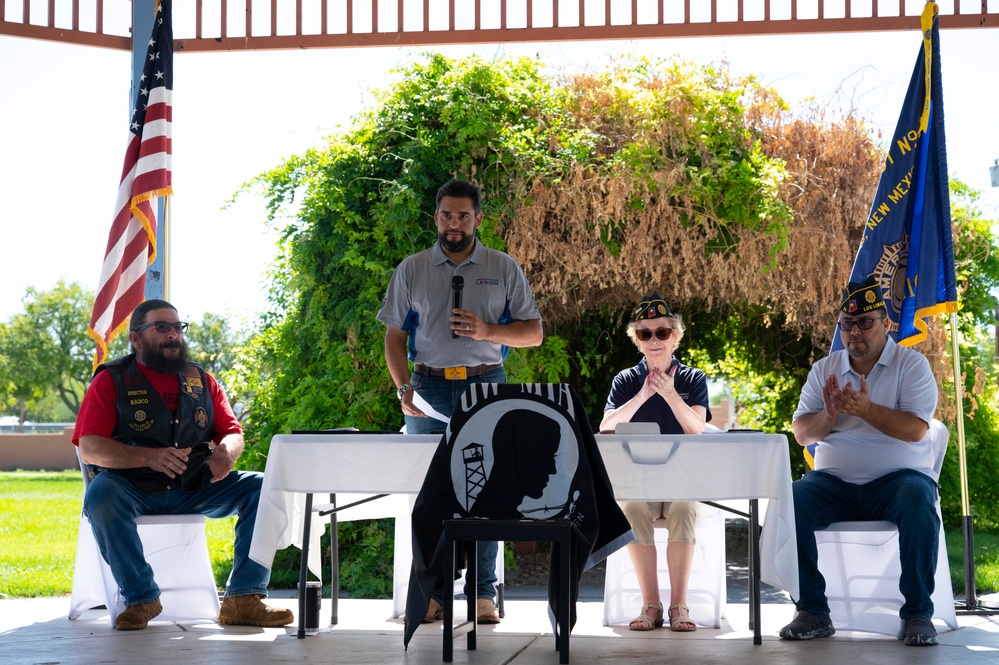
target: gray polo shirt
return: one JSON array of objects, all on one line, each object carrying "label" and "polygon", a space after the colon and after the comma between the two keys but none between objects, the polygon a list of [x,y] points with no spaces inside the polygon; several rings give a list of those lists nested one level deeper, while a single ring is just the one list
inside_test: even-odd
[{"label": "gray polo shirt", "polygon": [[449,320],[452,308],[452,276],[463,276],[462,308],[472,311],[485,322],[501,324],[541,318],[528,282],[520,266],[508,254],[483,246],[477,239],[472,253],[459,267],[446,257],[438,242],[431,248],[407,257],[395,270],[376,318],[385,324],[408,332],[408,357],[410,361],[438,368],[462,365],[499,364],[506,358],[507,347],[490,342],[451,337]]},{"label": "gray polo shirt", "polygon": [[[933,477],[934,451],[928,437],[919,442],[904,442],[887,436],[858,417],[840,414],[831,431],[818,445],[815,452],[815,469],[826,471],[848,482],[865,483],[899,469],[913,469]],[[899,345],[889,338],[878,361],[867,378],[870,402],[913,414],[929,424],[933,417],[937,402],[937,386],[926,358],[920,352]],[[793,418],[821,411],[824,407],[822,389],[828,376],[835,373],[841,388],[849,382],[855,390],[860,388],[860,376],[852,370],[847,352],[841,349],[820,360],[811,368]]]}]

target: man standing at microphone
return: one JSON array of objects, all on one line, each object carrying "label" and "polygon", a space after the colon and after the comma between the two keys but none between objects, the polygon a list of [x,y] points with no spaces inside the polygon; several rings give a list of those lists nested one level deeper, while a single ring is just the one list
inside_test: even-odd
[{"label": "man standing at microphone", "polygon": [[[462,393],[470,383],[506,383],[503,361],[509,347],[538,347],[544,338],[541,320],[530,286],[520,266],[508,254],[483,246],[474,236],[482,220],[480,188],[468,181],[452,179],[438,189],[434,216],[439,240],[432,247],[405,258],[395,270],[376,318],[386,325],[385,360],[396,387],[408,434],[422,434],[445,430],[447,423],[432,416],[435,412],[449,419]],[[477,576],[477,617],[479,623],[499,623],[495,602],[497,543],[479,542]],[[443,590],[435,590],[425,621],[430,622],[442,618]],[[415,363],[411,373],[408,362]]]}]

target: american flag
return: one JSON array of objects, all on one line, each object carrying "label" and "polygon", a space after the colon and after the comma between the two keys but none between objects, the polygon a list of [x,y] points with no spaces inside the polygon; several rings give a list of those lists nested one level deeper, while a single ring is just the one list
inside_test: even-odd
[{"label": "american flag", "polygon": [[159,0],[142,74],[140,79],[129,129],[130,134],[115,206],[115,212],[88,332],[97,344],[94,359],[94,369],[106,359],[110,342],[127,327],[130,314],[144,299],[146,269],[156,258],[156,198],[171,195],[173,51],[171,0]]}]

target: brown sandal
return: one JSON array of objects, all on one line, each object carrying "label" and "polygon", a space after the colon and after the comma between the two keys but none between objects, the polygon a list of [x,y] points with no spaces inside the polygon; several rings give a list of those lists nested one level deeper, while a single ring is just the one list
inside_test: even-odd
[{"label": "brown sandal", "polygon": [[[678,603],[668,607],[668,612],[670,627],[671,631],[678,632],[692,632],[696,630],[696,626],[689,616],[689,609],[686,605]],[[672,615],[674,610],[676,610],[676,616]]]},{"label": "brown sandal", "polygon": [[[655,604],[650,602],[643,605],[641,614],[629,623],[629,629],[635,631],[650,631],[656,628],[662,627],[664,623],[663,607],[661,603]],[[651,610],[657,610],[659,614],[658,618],[654,619],[647,614]]]}]

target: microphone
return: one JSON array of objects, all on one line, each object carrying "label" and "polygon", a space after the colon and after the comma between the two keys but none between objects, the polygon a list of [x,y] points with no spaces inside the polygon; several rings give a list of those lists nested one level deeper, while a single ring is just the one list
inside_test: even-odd
[{"label": "microphone", "polygon": [[[453,309],[461,308],[461,304],[462,290],[464,286],[464,278],[459,275],[452,276],[451,285],[453,293]],[[457,338],[459,337],[453,328],[451,332],[451,338]]]}]

